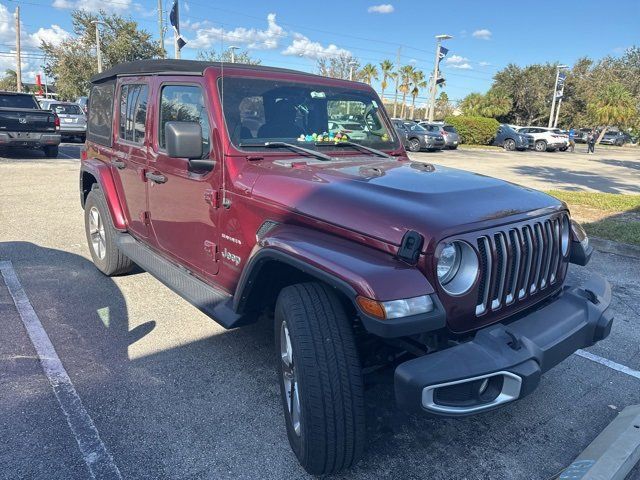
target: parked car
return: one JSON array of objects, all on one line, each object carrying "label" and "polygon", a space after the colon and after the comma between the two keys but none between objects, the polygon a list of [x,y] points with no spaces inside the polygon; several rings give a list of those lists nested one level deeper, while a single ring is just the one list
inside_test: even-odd
[{"label": "parked car", "polygon": [[80,96],[76,101],[76,102],[82,109],[85,114],[87,114],[88,108],[88,97],[86,96]]},{"label": "parked car", "polygon": [[414,153],[422,150],[433,151],[442,150],[446,144],[443,136],[436,133],[430,132],[415,122],[395,119],[392,121],[395,128],[404,139],[404,146]]},{"label": "parked car", "polygon": [[[226,328],[237,328],[267,317],[274,321],[274,352],[288,440],[303,467],[312,474],[327,474],[350,467],[363,452],[367,440],[363,373],[388,364],[393,369],[396,406],[419,413],[453,417],[493,410],[533,392],[542,374],[572,354],[607,337],[612,326],[611,289],[604,279],[588,273],[584,287],[567,281],[569,262],[586,265],[593,250],[583,229],[571,219],[565,204],[543,193],[490,177],[408,159],[376,92],[366,84],[261,66],[163,59],[138,61],[117,66],[92,78],[86,147],[81,154],[80,189],[87,241],[94,265],[106,275],[123,274],[136,263]],[[319,139],[318,132],[327,130],[329,112],[345,104],[363,109],[368,130],[366,140]],[[262,120],[256,136],[240,122],[244,115]],[[531,405],[546,411],[556,406],[542,395]],[[202,371],[219,366],[203,364]]]},{"label": "parked car", "polygon": [[527,134],[529,138],[529,148],[539,152],[550,151],[554,151],[562,148],[566,148],[568,144],[568,137],[562,134],[555,133],[552,129],[544,127],[535,127],[530,126],[526,127],[521,127],[517,129],[517,132],[521,134]]},{"label": "parked car", "polygon": [[603,136],[599,144],[613,145],[618,146],[622,146],[629,141],[629,136],[623,132],[617,131],[607,131]]},{"label": "parked car", "polygon": [[560,137],[564,140],[564,145],[559,148],[560,151],[566,151],[569,147],[569,138],[568,131],[563,130],[558,128],[553,128],[549,129],[549,131],[554,134],[555,134]]},{"label": "parked car", "polygon": [[444,138],[445,144],[445,148],[452,149],[457,149],[460,142],[460,138],[458,133],[454,126],[440,123],[421,122],[418,124],[428,131],[440,135]]},{"label": "parked car", "polygon": [[60,134],[62,138],[77,138],[84,143],[86,136],[86,130],[87,126],[86,117],[80,106],[76,103],[55,101],[50,103],[49,104],[48,109],[56,113],[60,120]]},{"label": "parked car", "polygon": [[56,114],[50,111],[42,110],[35,96],[26,93],[0,92],[0,147],[9,148],[30,148],[43,150],[47,158],[54,158],[58,156],[58,146],[61,140],[59,132],[60,128],[60,120]]},{"label": "parked car", "polygon": [[510,126],[511,125],[503,124],[498,127],[495,137],[491,145],[500,146],[509,151],[520,150],[520,151],[525,150],[529,147],[530,137],[526,134],[520,133]]},{"label": "parked car", "polygon": [[328,130],[330,133],[337,134],[337,133],[346,134],[350,140],[366,140],[367,136],[366,129],[364,126],[359,123],[351,121],[328,121]]},{"label": "parked car", "polygon": [[576,130],[575,131],[575,142],[578,143],[587,143],[588,137],[591,131],[591,129],[587,128],[581,128]]}]

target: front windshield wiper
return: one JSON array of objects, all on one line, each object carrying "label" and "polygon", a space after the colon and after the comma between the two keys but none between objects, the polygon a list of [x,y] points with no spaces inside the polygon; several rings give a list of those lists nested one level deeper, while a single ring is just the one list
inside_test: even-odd
[{"label": "front windshield wiper", "polygon": [[276,141],[274,142],[266,142],[262,144],[244,144],[242,143],[238,146],[243,147],[253,147],[260,146],[268,148],[288,148],[295,151],[300,152],[324,161],[329,161],[336,160],[332,157],[323,153],[306,148],[293,144],[285,142]]},{"label": "front windshield wiper", "polygon": [[[368,152],[384,158],[392,158],[391,156],[380,150],[365,146],[354,142],[348,141],[341,141],[334,144],[337,147],[348,146]],[[326,145],[331,145],[330,143]]]}]

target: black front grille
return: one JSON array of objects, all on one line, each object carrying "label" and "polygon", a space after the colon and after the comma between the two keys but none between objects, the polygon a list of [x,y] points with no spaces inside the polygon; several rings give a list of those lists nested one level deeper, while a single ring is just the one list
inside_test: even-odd
[{"label": "black front grille", "polygon": [[562,217],[545,219],[507,228],[491,235],[482,235],[476,240],[480,259],[480,276],[476,309],[476,315],[481,316],[490,311],[495,311],[522,300],[557,283],[562,260],[561,247],[561,233]]}]

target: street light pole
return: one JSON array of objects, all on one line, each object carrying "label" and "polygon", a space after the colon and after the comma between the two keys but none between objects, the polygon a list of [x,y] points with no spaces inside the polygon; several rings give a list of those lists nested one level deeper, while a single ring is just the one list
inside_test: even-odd
[{"label": "street light pole", "polygon": [[102,60],[101,47],[100,40],[99,25],[104,25],[104,23],[96,20],[91,23],[95,25],[96,41],[97,61],[98,69],[98,73],[101,73],[103,69],[102,66]]},{"label": "street light pole", "polygon": [[436,50],[434,64],[434,70],[431,84],[430,99],[429,111],[428,118],[429,122],[433,122],[434,118],[435,110],[435,99],[436,95],[437,81],[439,73],[440,53],[441,41],[446,40],[453,38],[451,35],[443,34],[435,37],[437,41],[436,46]]},{"label": "street light pole", "polygon": [[[554,117],[556,101],[559,76],[561,69],[567,68],[567,65],[558,65],[556,68],[556,77],[553,92],[553,96],[551,110],[548,123],[548,128],[552,128],[552,125],[554,125]],[[555,117],[555,121],[557,122],[557,117]]]},{"label": "street light pole", "polygon": [[235,46],[230,46],[229,48],[231,56],[231,63],[235,63],[235,50],[239,49],[241,47]]},{"label": "street light pole", "polygon": [[[349,62],[350,69],[349,76],[349,80],[353,82],[354,71],[354,67],[359,64],[357,62],[353,60]],[[347,101],[347,115],[350,115],[350,101]]]}]

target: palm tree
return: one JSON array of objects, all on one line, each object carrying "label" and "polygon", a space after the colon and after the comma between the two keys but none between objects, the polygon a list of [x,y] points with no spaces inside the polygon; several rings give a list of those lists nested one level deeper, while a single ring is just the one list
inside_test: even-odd
[{"label": "palm tree", "polygon": [[427,87],[427,82],[423,72],[419,70],[415,70],[412,77],[413,88],[411,91],[412,98],[411,115],[411,119],[414,120],[415,118],[415,102],[418,95],[421,89]]},{"label": "palm tree", "polygon": [[377,67],[370,63],[365,64],[360,71],[360,76],[367,84],[371,85],[372,81],[378,79],[378,72]]},{"label": "palm tree", "polygon": [[596,93],[592,101],[588,103],[587,108],[590,117],[600,125],[604,126],[596,142],[599,143],[606,132],[608,127],[614,125],[622,126],[627,124],[633,119],[637,112],[635,103],[633,97],[625,87],[618,82],[614,82],[607,85]]},{"label": "palm tree", "polygon": [[410,65],[406,65],[401,68],[399,72],[400,80],[400,85],[398,88],[402,94],[402,98],[401,117],[404,118],[406,111],[406,96],[409,92],[415,72],[415,68]]},{"label": "palm tree", "polygon": [[383,76],[381,84],[381,97],[384,102],[384,92],[388,85],[387,80],[395,75],[393,71],[395,65],[389,60],[385,60],[380,63],[380,68]]},{"label": "palm tree", "polygon": [[460,103],[460,108],[465,116],[480,116],[480,111],[484,102],[484,97],[482,94],[474,92],[466,96]]}]

